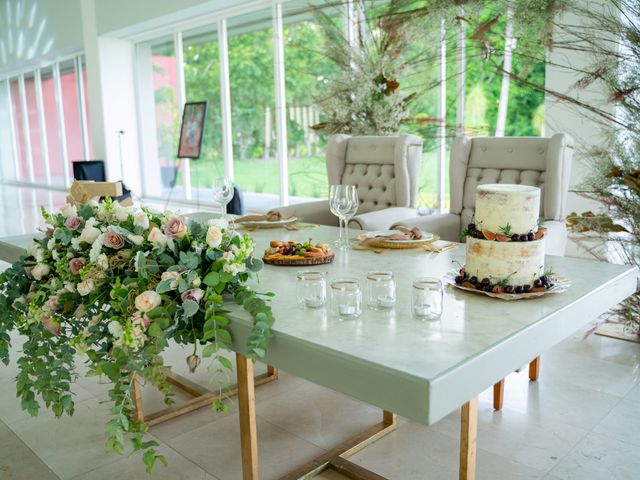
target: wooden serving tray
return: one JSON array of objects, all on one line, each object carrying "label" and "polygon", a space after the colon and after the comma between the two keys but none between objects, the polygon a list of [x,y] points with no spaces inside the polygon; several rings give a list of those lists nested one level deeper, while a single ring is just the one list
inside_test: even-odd
[{"label": "wooden serving tray", "polygon": [[294,258],[289,259],[287,258],[269,258],[265,256],[263,258],[264,263],[267,264],[279,266],[307,266],[327,264],[332,262],[335,257],[335,253],[330,254],[325,256],[320,257]]}]

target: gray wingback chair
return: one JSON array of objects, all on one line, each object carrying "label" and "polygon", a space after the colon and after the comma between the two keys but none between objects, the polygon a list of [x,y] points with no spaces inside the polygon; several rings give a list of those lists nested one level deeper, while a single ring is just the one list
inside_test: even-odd
[{"label": "gray wingback chair", "polygon": [[471,138],[464,136],[457,138],[452,142],[450,164],[450,213],[429,215],[408,220],[396,222],[410,227],[417,226],[423,230],[437,234],[445,240],[458,241],[461,233],[474,217],[476,189],[478,185],[493,183],[503,183],[522,184],[541,187],[541,195],[540,216],[545,220],[545,225],[548,229],[546,247],[547,253],[553,255],[564,255],[567,239],[567,232],[564,219],[571,168],[571,162],[573,151],[573,139],[565,134],[557,134],[550,138],[532,137],[485,137]]},{"label": "gray wingback chair", "polygon": [[[372,136],[354,137],[342,134],[330,136],[326,150],[326,162],[329,184],[345,184],[356,185],[360,204],[357,216],[350,222],[350,226],[374,230],[387,228],[391,223],[416,216],[423,141],[419,137],[410,135],[382,137]],[[338,219],[330,212],[327,199],[282,207],[277,209],[284,214],[294,214],[307,222],[334,226],[338,226]]]}]

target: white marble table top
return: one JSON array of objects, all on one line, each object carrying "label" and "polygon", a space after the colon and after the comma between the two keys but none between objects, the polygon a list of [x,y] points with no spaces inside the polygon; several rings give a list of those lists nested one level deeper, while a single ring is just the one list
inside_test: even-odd
[{"label": "white marble table top", "polygon": [[[444,314],[439,321],[418,321],[411,313],[411,282],[417,276],[441,277],[449,270],[458,268],[453,261],[464,262],[464,246],[437,255],[418,250],[388,250],[379,255],[371,251],[337,252],[334,263],[319,267],[328,272],[328,280],[346,276],[360,279],[363,286],[366,272],[374,269],[394,271],[397,281],[397,305],[392,312],[365,310],[360,318],[346,321],[331,317],[327,308],[319,310],[301,310],[296,303],[296,274],[299,268],[266,266],[259,276],[258,291],[270,291],[276,294],[272,302],[276,322],[266,361],[291,373],[422,423],[434,423],[505,376],[528,362],[634,292],[636,288],[636,270],[631,267],[563,257],[547,257],[546,264],[560,275],[572,280],[572,287],[566,293],[530,300],[508,302],[445,287]],[[307,240],[331,242],[337,237],[337,229],[331,226],[295,231],[276,229],[252,232],[258,255],[266,248],[270,240]],[[235,349],[243,351],[251,320],[242,309],[233,305],[231,310]],[[5,258],[0,244],[0,259]]]}]

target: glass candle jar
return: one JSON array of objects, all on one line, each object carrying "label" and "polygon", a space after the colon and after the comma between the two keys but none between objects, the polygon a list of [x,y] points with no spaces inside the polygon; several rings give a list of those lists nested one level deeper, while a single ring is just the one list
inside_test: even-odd
[{"label": "glass candle jar", "polygon": [[317,309],[323,307],[326,301],[326,272],[308,270],[298,272],[297,277],[297,283],[296,287],[297,301],[299,306],[306,309]]},{"label": "glass candle jar", "polygon": [[358,280],[352,279],[338,279],[331,282],[331,308],[332,314],[340,318],[347,319],[355,318],[361,315],[362,311],[362,294]]},{"label": "glass candle jar", "polygon": [[392,272],[384,271],[367,272],[366,295],[366,303],[370,308],[378,310],[390,309],[395,306],[396,298],[396,286],[394,276]]},{"label": "glass candle jar", "polygon": [[419,318],[429,320],[437,319],[442,315],[443,307],[443,294],[442,283],[438,278],[426,277],[415,279],[413,283],[412,300],[412,307],[414,315]]}]

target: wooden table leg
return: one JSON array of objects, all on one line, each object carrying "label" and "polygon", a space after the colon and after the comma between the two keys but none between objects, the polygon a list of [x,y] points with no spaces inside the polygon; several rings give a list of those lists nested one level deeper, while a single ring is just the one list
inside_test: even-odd
[{"label": "wooden table leg", "polygon": [[539,356],[529,363],[529,379],[532,381],[537,381],[539,377],[540,367],[540,356]]},{"label": "wooden table leg", "polygon": [[257,440],[255,398],[253,368],[253,361],[240,353],[236,353],[237,369],[238,400],[240,428],[242,461],[243,480],[258,480],[258,463]]},{"label": "wooden table leg", "polygon": [[504,387],[505,379],[503,378],[493,386],[493,404],[494,410],[501,410],[503,406],[504,392]]},{"label": "wooden table leg", "polygon": [[475,480],[476,476],[476,455],[477,433],[478,407],[478,399],[477,396],[462,406],[461,413],[460,457],[459,474],[459,480]]},{"label": "wooden table leg", "polygon": [[142,400],[142,395],[141,386],[138,378],[136,374],[132,374],[132,401],[134,406],[133,419],[136,421],[141,422],[145,421]]}]

